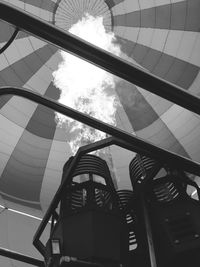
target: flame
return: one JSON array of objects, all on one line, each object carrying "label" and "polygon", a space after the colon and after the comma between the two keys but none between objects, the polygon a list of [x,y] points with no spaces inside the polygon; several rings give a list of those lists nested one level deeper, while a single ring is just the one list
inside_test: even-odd
[{"label": "flame", "polygon": [[[112,125],[116,125],[115,113],[119,103],[114,90],[117,79],[111,74],[85,61],[66,52],[61,51],[62,61],[59,65],[57,70],[53,73],[54,83],[61,91],[59,102],[65,105],[103,121]],[[84,17],[70,28],[69,32],[97,46],[118,56],[121,55],[120,47],[115,43],[116,39],[112,32],[106,32],[103,23],[103,17],[94,17],[88,14],[87,13]],[[80,146],[100,140],[106,137],[106,134],[100,131],[96,130],[62,115],[63,114],[56,113],[56,118],[58,125],[62,126],[65,125],[67,129],[70,127],[73,138],[68,141],[74,154]]]}]

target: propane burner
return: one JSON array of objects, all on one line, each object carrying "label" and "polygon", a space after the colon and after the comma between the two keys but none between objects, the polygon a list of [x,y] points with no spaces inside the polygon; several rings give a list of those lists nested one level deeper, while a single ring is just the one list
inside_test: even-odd
[{"label": "propane burner", "polygon": [[[72,175],[67,178],[66,189],[61,198],[60,208],[55,217],[57,217],[52,227],[50,237],[46,245],[46,260],[47,266],[63,266],[71,264],[76,266],[80,265],[82,266],[90,264],[99,266],[102,264],[108,266],[118,266],[126,260],[129,247],[129,234],[126,222],[126,218],[123,214],[118,195],[115,189],[106,161],[94,155],[84,154],[78,163]],[[72,161],[73,157],[65,163],[63,170],[63,180]]]}]

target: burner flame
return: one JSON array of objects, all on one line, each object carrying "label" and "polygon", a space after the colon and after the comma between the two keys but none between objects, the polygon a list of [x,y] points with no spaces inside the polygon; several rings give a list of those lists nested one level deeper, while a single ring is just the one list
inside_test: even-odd
[{"label": "burner flame", "polygon": [[[116,125],[115,115],[119,102],[115,92],[115,87],[118,79],[111,74],[95,66],[90,63],[61,50],[62,61],[59,65],[57,70],[53,74],[54,82],[55,86],[59,88],[61,92],[59,102],[63,104],[102,121],[110,124],[111,125]],[[94,17],[88,14],[87,13],[84,17],[70,28],[69,32],[97,46],[118,56],[121,56],[120,46],[116,44],[116,39],[113,32],[106,32],[103,22],[103,17]],[[56,120],[59,126],[65,126],[68,130],[70,127],[70,133],[72,137],[69,141],[72,151],[72,153],[76,153],[77,149],[81,146],[87,144],[100,140],[106,137],[106,134],[98,130],[94,129],[56,112]]]}]

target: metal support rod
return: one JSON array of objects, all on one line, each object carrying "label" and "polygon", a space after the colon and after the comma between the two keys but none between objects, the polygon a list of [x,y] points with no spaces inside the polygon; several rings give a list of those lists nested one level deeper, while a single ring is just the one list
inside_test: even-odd
[{"label": "metal support rod", "polygon": [[14,32],[10,38],[7,42],[0,50],[0,54],[2,54],[12,43],[15,39],[19,31],[19,30],[17,27]]},{"label": "metal support rod", "polygon": [[[58,189],[46,213],[35,235],[33,241],[34,239],[33,243],[38,249],[43,255],[44,251],[44,247],[40,240],[39,239],[48,222],[53,211],[57,206],[59,202],[61,196],[64,192],[66,184],[67,178],[69,178],[72,174],[78,162],[82,155],[111,145],[119,145],[119,146],[127,148],[128,144],[127,142],[125,147],[121,140],[111,137],[106,139],[105,139],[92,144],[90,144],[80,148],[79,149],[69,168],[65,174],[65,176],[63,180],[63,182]],[[127,149],[134,151],[134,146],[131,146]]]},{"label": "metal support rod", "polygon": [[[110,145],[115,144],[120,146],[126,149],[141,153],[154,158],[161,161],[166,162],[177,168],[183,168],[184,170],[192,173],[198,175],[200,174],[200,164],[192,161],[186,158],[156,146],[144,140],[119,129],[115,127],[109,125],[96,119],[65,106],[49,98],[28,90],[27,89],[7,87],[2,87],[0,90],[0,95],[15,95],[20,96],[52,109],[62,114],[72,118],[110,135],[114,136],[98,142],[97,143],[88,145],[79,149],[73,164],[71,164],[69,170],[66,174],[66,176],[70,175],[75,167],[76,164],[81,155]],[[56,207],[59,201],[59,198],[62,193],[63,187],[63,183],[62,183],[53,200],[42,222],[41,227],[39,227],[39,235],[37,231],[35,239],[39,238],[38,237],[44,229],[45,225],[48,221],[50,219],[51,213]],[[44,249],[41,241],[37,247],[44,256]]]},{"label": "metal support rod", "polygon": [[69,266],[74,267],[104,267],[103,265],[95,262],[92,262],[80,260],[76,258],[67,256],[62,256],[60,260],[60,263],[63,263],[64,262],[67,267],[67,264],[69,264]]},{"label": "metal support rod", "polygon": [[150,261],[151,267],[157,267],[157,264],[155,251],[152,232],[151,226],[147,209],[144,196],[145,195],[141,194],[141,199],[143,210],[144,220],[147,236],[147,240],[149,252]]},{"label": "metal support rod", "polygon": [[153,143],[148,142],[141,138],[135,136],[120,129],[103,122],[99,120],[77,111],[62,104],[58,103],[58,102],[47,97],[31,91],[27,89],[12,87],[0,87],[0,95],[17,95],[43,105],[82,123],[106,133],[116,138],[115,141],[119,143],[123,147],[130,150],[131,146],[133,151],[144,154],[147,156],[154,158],[160,161],[167,162],[171,165],[197,175],[200,175],[200,164],[189,159],[152,144]]},{"label": "metal support rod", "polygon": [[23,254],[13,251],[0,247],[0,255],[6,257],[19,261],[33,265],[41,267],[45,267],[44,262],[40,260]]},{"label": "metal support rod", "polygon": [[[17,27],[40,38],[74,54],[94,64],[115,75],[164,98],[200,115],[200,99],[188,93],[179,87],[172,84],[129,63],[124,60],[119,58],[76,37],[38,18],[12,6],[11,4],[0,2],[0,18]],[[22,96],[53,109],[61,113],[102,131],[119,139],[121,143],[125,139],[126,141],[124,146],[132,146],[142,153],[156,157],[161,156],[161,160],[165,160],[170,162],[174,161],[174,164],[179,163],[183,163],[184,169],[192,173],[199,174],[200,172],[200,166],[196,163],[168,151],[155,146],[139,138],[133,136],[123,131],[66,107],[49,99],[25,90],[14,88],[0,89],[0,95],[11,94]],[[32,260],[31,264],[38,266],[44,266],[43,262],[11,251],[0,250],[1,255],[7,256],[15,259],[29,263]],[[81,153],[78,153],[74,160],[66,175],[70,175]],[[57,205],[59,194],[54,199],[53,206]],[[57,193],[61,193],[63,184],[62,184]],[[44,222],[49,215],[49,213],[46,215]],[[38,264],[33,264],[35,260]],[[40,228],[41,233],[42,228]]]},{"label": "metal support rod", "polygon": [[11,24],[56,46],[80,57],[127,81],[143,88],[185,108],[200,115],[200,99],[179,87],[160,78],[142,69],[135,65],[131,64],[124,60],[77,37],[51,24],[12,5],[6,2],[1,1],[0,6],[0,19],[1,19]]}]

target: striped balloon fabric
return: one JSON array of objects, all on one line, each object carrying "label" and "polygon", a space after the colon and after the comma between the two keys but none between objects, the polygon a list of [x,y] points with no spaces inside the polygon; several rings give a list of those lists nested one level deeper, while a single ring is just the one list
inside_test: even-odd
[{"label": "striped balloon fabric", "polygon": [[[95,17],[102,16],[106,31],[111,31],[115,34],[116,40],[127,60],[164,79],[171,82],[196,95],[200,93],[200,76],[199,72],[200,60],[200,16],[200,0],[73,0],[8,0],[6,1],[67,31],[87,13]],[[0,191],[3,203],[14,203],[34,209],[45,211],[61,181],[62,167],[72,153],[68,142],[71,137],[70,131],[59,127],[56,124],[54,111],[32,102],[15,96],[5,96],[0,98]],[[127,82],[120,79],[116,86],[115,91],[121,104],[118,108],[116,113],[117,127],[150,141],[155,144],[200,162],[200,122],[198,116],[176,105]],[[24,32],[20,31],[14,41],[0,56],[0,86],[15,86],[27,88],[55,100],[59,100],[60,90],[54,86],[52,72],[58,68],[61,58],[58,48]],[[128,175],[128,165],[134,154],[115,147],[110,147],[110,153],[112,160],[112,167],[119,189],[130,189],[130,183]],[[0,20],[0,49],[4,46],[13,34],[15,28]]]},{"label": "striped balloon fabric", "polygon": [[[160,77],[181,87],[189,92],[198,96],[200,92],[200,75],[199,71],[200,63],[200,0],[5,0],[4,1],[59,27],[67,31],[86,14],[96,17],[102,17],[106,32],[113,32],[116,38],[115,42],[121,47],[123,58]],[[72,154],[69,141],[74,137],[69,128],[57,126],[54,111],[32,102],[15,96],[0,97],[0,225],[0,238],[1,246],[35,257],[42,258],[32,246],[32,238],[61,181],[63,167],[65,163]],[[115,89],[115,94],[121,104],[117,107],[116,118],[117,127],[167,149],[194,160],[200,163],[200,121],[198,116],[170,102],[165,100],[123,80],[118,80]],[[12,36],[15,30],[12,26],[0,20],[0,51],[4,50],[0,55],[0,86],[15,86],[29,89],[56,100],[60,98],[60,90],[54,85],[52,73],[57,69],[62,60],[60,52],[58,48],[24,32],[20,31],[7,49],[3,49]],[[134,156],[133,152],[127,151],[115,146],[108,148],[107,160],[116,188],[125,192],[131,189],[128,166]],[[28,265],[13,260],[9,260],[0,256],[0,266],[9,267],[15,266],[24,267]],[[48,237],[49,232],[44,234]]]}]

